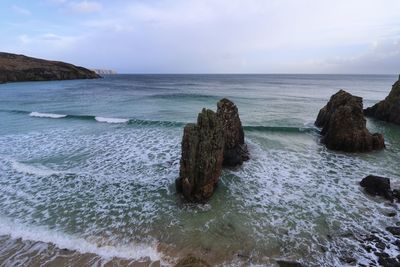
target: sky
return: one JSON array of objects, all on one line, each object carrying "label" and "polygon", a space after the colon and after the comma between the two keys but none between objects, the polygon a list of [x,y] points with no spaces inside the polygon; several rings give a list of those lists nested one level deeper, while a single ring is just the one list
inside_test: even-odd
[{"label": "sky", "polygon": [[206,0],[133,0],[129,1],[115,0],[0,0],[0,51],[22,54],[48,59],[64,61],[90,68],[113,69],[120,73],[333,73],[400,74],[400,0]]}]

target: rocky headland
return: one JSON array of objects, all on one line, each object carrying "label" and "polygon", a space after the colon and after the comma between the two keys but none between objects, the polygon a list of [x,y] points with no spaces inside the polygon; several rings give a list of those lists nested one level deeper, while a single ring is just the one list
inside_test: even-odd
[{"label": "rocky headland", "polygon": [[329,149],[347,152],[365,152],[382,149],[385,147],[383,135],[378,133],[371,134],[366,127],[366,121],[363,114],[363,105],[361,97],[354,96],[343,90],[341,90],[332,96],[326,106],[321,109],[315,122],[315,126],[322,128],[321,132],[322,138],[321,140]]},{"label": "rocky headland", "polygon": [[221,99],[217,105],[217,113],[211,110],[205,109],[198,115],[197,124],[190,123],[185,126],[182,141],[182,148],[180,166],[180,174],[175,183],[177,192],[182,194],[186,200],[194,202],[202,202],[206,201],[211,197],[218,182],[223,166],[234,167],[249,159],[247,147],[244,142],[244,134],[237,107],[234,103],[227,99]]},{"label": "rocky headland", "polygon": [[400,75],[399,80],[394,83],[390,92],[388,96],[383,100],[371,107],[365,109],[364,114],[369,117],[373,117],[377,119],[396,124],[400,125]]},{"label": "rocky headland", "polygon": [[94,72],[85,68],[62,62],[45,60],[29,57],[22,55],[13,54],[0,52],[0,83],[26,81],[39,81],[60,80],[83,79],[89,79],[100,78],[100,76]]}]

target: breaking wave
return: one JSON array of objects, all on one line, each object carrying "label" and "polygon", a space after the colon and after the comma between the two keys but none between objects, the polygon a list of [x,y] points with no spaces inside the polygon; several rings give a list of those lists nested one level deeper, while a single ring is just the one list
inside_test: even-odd
[{"label": "breaking wave", "polygon": [[35,112],[31,112],[29,115],[29,116],[34,117],[47,118],[51,118],[55,119],[64,118],[68,116],[66,115],[61,114],[45,113]]}]

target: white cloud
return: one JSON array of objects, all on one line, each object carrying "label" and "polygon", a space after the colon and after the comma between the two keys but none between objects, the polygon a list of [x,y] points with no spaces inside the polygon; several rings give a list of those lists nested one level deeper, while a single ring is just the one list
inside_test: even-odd
[{"label": "white cloud", "polygon": [[[387,46],[393,40],[400,40],[400,0],[338,0],[333,3],[329,1],[297,0],[190,0],[116,1],[105,2],[62,0],[47,0],[63,2],[58,4],[63,8],[82,13],[78,20],[76,15],[68,26],[68,15],[61,12],[67,22],[62,26],[67,28],[63,36],[79,36],[74,44],[65,48],[64,55],[84,61],[82,64],[109,66],[121,71],[134,72],[248,72],[252,73],[289,72],[375,72],[397,72],[399,67],[393,64],[392,58],[397,56],[398,43]],[[36,48],[46,52],[46,45],[55,45],[41,40],[44,45]],[[102,11],[94,17],[87,13]],[[72,43],[65,38],[65,43]]]},{"label": "white cloud", "polygon": [[28,9],[21,7],[17,5],[12,5],[11,7],[14,12],[20,15],[24,15],[27,16],[31,15],[31,13]]},{"label": "white cloud", "polygon": [[46,49],[53,51],[59,51],[65,49],[71,49],[74,45],[78,43],[79,39],[83,37],[77,36],[64,36],[51,33],[47,33],[43,34],[35,35],[30,35],[24,34],[17,36],[21,46],[24,47],[39,49],[42,47],[46,47]]},{"label": "white cloud", "polygon": [[76,12],[81,13],[91,13],[101,11],[103,8],[102,4],[98,2],[94,1],[88,1],[84,0],[86,1],[72,2],[70,2],[69,5],[70,9]]}]

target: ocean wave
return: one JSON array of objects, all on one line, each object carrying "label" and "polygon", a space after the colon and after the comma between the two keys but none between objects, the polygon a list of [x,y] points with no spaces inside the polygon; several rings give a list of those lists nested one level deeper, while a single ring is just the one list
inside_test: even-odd
[{"label": "ocean wave", "polygon": [[192,100],[199,99],[220,99],[220,96],[208,95],[193,93],[167,93],[165,94],[154,94],[147,97],[151,98],[172,99],[194,99]]},{"label": "ocean wave", "polygon": [[[106,117],[91,115],[66,115],[47,113],[32,112],[17,110],[0,110],[0,111],[5,112],[10,112],[20,114],[28,114],[32,116],[43,118],[54,118],[73,119],[93,121],[105,123],[116,124],[120,124],[124,123],[129,125],[144,126],[153,126],[176,127],[181,127],[185,125],[185,122],[171,121],[145,120],[130,118],[120,118]],[[280,126],[249,125],[243,127],[245,131],[273,132],[298,133],[318,133],[319,131],[316,127],[302,127]]]},{"label": "ocean wave", "polygon": [[42,176],[48,176],[60,174],[65,173],[62,171],[57,171],[46,168],[45,167],[41,168],[15,161],[12,161],[11,164],[13,169],[18,172],[28,174]]},{"label": "ocean wave", "polygon": [[57,119],[60,118],[64,118],[68,116],[66,115],[61,114],[45,113],[36,112],[32,112],[28,115],[32,117],[49,118]]},{"label": "ocean wave", "polygon": [[243,126],[244,130],[248,131],[252,131],[271,132],[275,132],[294,133],[316,133],[320,131],[316,128],[312,127],[296,127],[278,126]]},{"label": "ocean wave", "polygon": [[129,122],[129,119],[115,118],[100,117],[96,116],[94,119],[99,122],[112,123],[125,123]]},{"label": "ocean wave", "polygon": [[55,244],[59,249],[66,249],[80,252],[81,253],[94,253],[106,259],[110,259],[115,257],[138,260],[149,259],[153,261],[160,260],[161,256],[158,252],[155,245],[140,244],[132,243],[128,245],[121,246],[105,245],[99,244],[80,237],[73,236],[56,230],[51,230],[44,227],[39,227],[30,225],[22,224],[4,217],[0,217],[0,235],[7,235],[14,239],[18,239],[36,241]]}]

